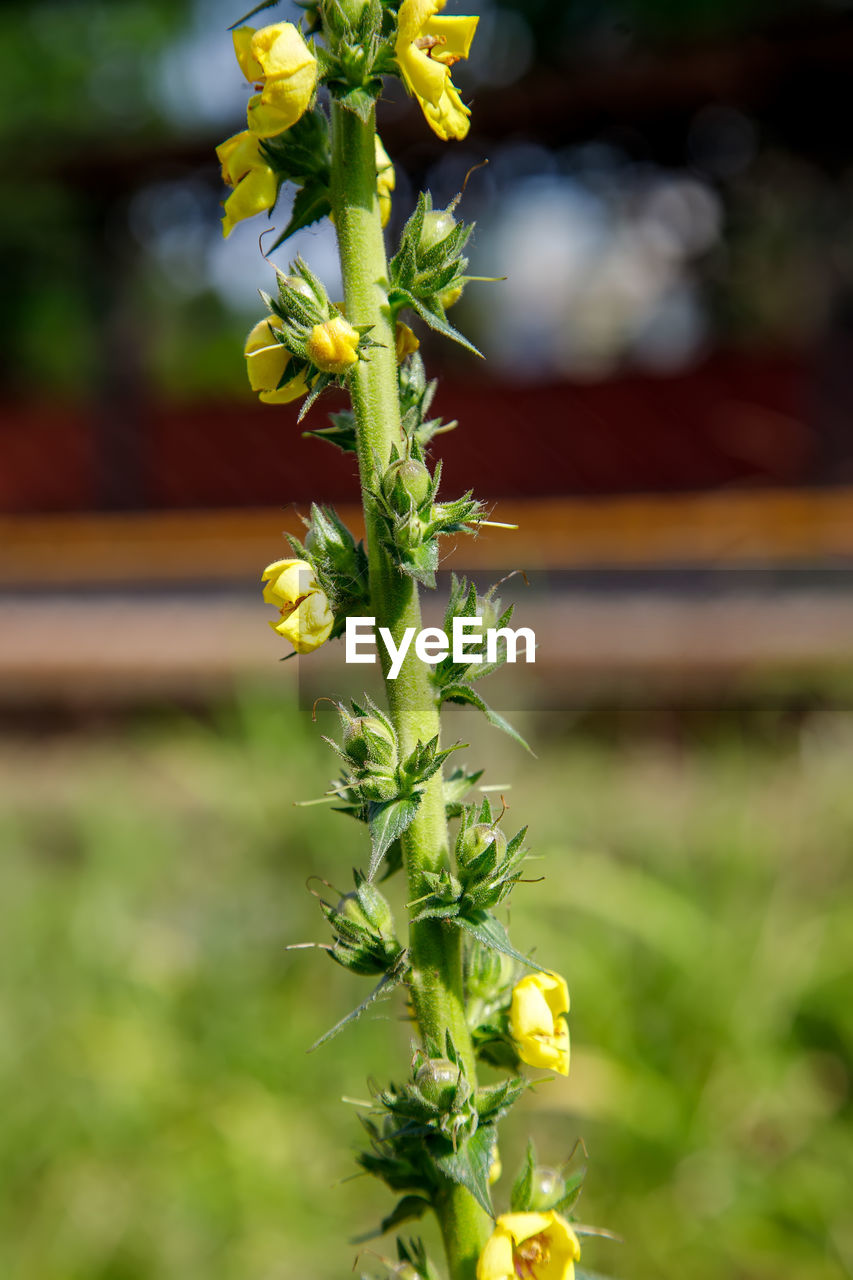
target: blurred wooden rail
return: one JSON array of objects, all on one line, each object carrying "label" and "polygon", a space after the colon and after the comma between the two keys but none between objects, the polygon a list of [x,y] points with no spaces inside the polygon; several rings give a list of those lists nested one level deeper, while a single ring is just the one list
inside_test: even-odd
[{"label": "blurred wooden rail", "polygon": [[[820,561],[853,556],[853,488],[821,490],[759,491],[597,500],[551,499],[501,501],[492,513],[495,519],[518,523],[518,532],[488,529],[476,539],[459,537],[444,562],[463,569],[564,568],[680,563],[731,564]],[[302,527],[296,510],[263,509],[0,517],[0,588],[190,582],[253,583],[265,563],[289,553],[284,532],[299,533]],[[355,532],[360,528],[360,510],[339,505],[340,515]]]}]

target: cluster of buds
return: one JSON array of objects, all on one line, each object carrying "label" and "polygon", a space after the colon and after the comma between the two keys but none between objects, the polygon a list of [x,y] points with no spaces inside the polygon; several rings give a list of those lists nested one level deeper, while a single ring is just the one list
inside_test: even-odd
[{"label": "cluster of buds", "polygon": [[326,949],[335,961],[351,971],[363,975],[385,974],[399,958],[402,949],[396,937],[393,916],[388,902],[379,890],[356,871],[354,875],[355,889],[341,896],[334,905],[318,895],[323,914],[330,925],[334,936],[334,944]]},{"label": "cluster of buds", "polygon": [[395,448],[380,481],[379,490],[373,494],[384,528],[384,541],[400,570],[428,586],[434,586],[439,557],[438,538],[449,534],[474,531],[483,518],[483,508],[469,493],[457,500],[440,503],[435,500],[441,474],[441,463],[437,464],[432,475],[425,463],[422,450],[414,439],[408,438],[406,453],[401,455]]},{"label": "cluster of buds", "polygon": [[424,880],[430,891],[415,919],[442,918],[466,917],[491,910],[504,900],[520,877],[522,864],[526,855],[523,844],[527,829],[523,828],[509,842],[492,817],[489,802],[485,799],[479,809],[474,805],[465,807],[455,846],[455,874],[447,869],[425,873]]},{"label": "cluster of buds", "polygon": [[353,326],[330,301],[323,285],[300,258],[291,267],[291,274],[277,273],[277,292],[275,297],[263,295],[271,314],[253,328],[246,343],[245,352],[250,383],[264,401],[271,403],[287,402],[308,393],[300,414],[301,418],[319,394],[334,381],[342,385],[342,378],[374,344],[368,336],[369,326]]},{"label": "cluster of buds", "polygon": [[342,741],[340,745],[329,739],[325,739],[344,761],[347,771],[343,784],[346,790],[357,795],[363,804],[387,801],[395,797],[399,790],[397,739],[391,721],[371,702],[365,709],[354,702],[352,715],[343,704],[337,704],[342,730]]}]

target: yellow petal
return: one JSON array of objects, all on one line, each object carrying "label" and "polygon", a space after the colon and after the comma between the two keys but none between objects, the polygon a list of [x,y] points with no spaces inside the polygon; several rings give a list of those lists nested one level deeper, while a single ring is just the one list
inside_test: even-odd
[{"label": "yellow petal", "polygon": [[476,1272],[477,1280],[516,1280],[513,1258],[512,1237],[508,1231],[500,1225],[500,1220],[496,1229],[486,1243],[478,1260]]},{"label": "yellow petal", "polygon": [[470,127],[470,110],[462,101],[458,90],[447,73],[444,90],[437,104],[422,101],[421,105],[424,115],[434,132],[444,140],[462,140],[467,134]]},{"label": "yellow petal", "polygon": [[227,237],[237,222],[271,209],[275,204],[278,193],[278,180],[274,171],[265,165],[250,171],[238,184],[235,190],[224,203],[223,233]]},{"label": "yellow petal", "polygon": [[247,121],[249,129],[260,138],[272,137],[284,131],[295,121],[286,113],[282,112],[278,107],[263,103],[261,92],[250,97],[247,107]]},{"label": "yellow petal", "polygon": [[274,390],[261,392],[259,398],[261,402],[269,404],[288,404],[307,394],[309,388],[305,379],[304,371],[301,371],[281,386]]},{"label": "yellow petal", "polygon": [[334,626],[334,617],[325,594],[318,589],[306,596],[290,614],[274,627],[278,634],[289,640],[298,654],[311,652],[325,642]]},{"label": "yellow petal", "polygon": [[260,139],[249,130],[245,130],[225,140],[216,149],[216,154],[222,167],[222,179],[228,185],[234,187],[254,167],[265,166],[266,162],[260,154]]},{"label": "yellow petal", "polygon": [[232,35],[235,54],[241,70],[248,81],[253,83],[263,77],[262,67],[254,55],[252,45],[256,30],[251,27],[242,27],[233,31]]},{"label": "yellow petal", "polygon": [[426,21],[423,27],[422,35],[437,38],[441,43],[430,50],[430,56],[434,60],[452,65],[456,60],[467,59],[480,18],[476,17],[457,16],[459,17],[435,17]]},{"label": "yellow petal", "polygon": [[247,373],[252,390],[260,392],[271,392],[277,388],[291,359],[290,352],[280,343],[276,342],[269,321],[265,320],[258,323],[251,332],[244,349],[247,363]]},{"label": "yellow petal", "polygon": [[271,575],[263,589],[263,597],[266,603],[273,604],[280,608],[294,608],[310,592],[318,587],[310,565],[305,561],[298,559],[279,562],[282,567],[278,572]]},{"label": "yellow petal", "polygon": [[359,340],[359,334],[342,315],[336,315],[326,322],[314,326],[306,344],[307,354],[314,364],[322,371],[334,374],[344,374],[358,359],[357,351]]},{"label": "yellow petal", "polygon": [[439,103],[450,75],[448,68],[430,58],[427,52],[418,48],[412,43],[397,50],[397,61],[407,87],[418,97],[423,108],[424,102],[435,105]]},{"label": "yellow petal", "polygon": [[411,43],[420,35],[426,22],[444,8],[446,0],[403,0],[398,13],[398,32],[396,42],[398,55],[401,45]]}]

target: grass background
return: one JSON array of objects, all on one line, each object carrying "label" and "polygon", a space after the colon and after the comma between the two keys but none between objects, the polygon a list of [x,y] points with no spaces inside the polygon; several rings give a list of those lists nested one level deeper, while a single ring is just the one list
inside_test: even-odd
[{"label": "grass background", "polygon": [[[350,866],[365,861],[359,826],[325,808],[295,808],[292,800],[320,795],[335,766],[308,714],[249,693],[203,721],[172,713],[82,735],[0,738],[0,1086],[5,1103],[0,1135],[0,1275],[18,1280],[273,1280],[296,1275],[318,1280],[349,1274],[356,1250],[346,1240],[376,1224],[393,1202],[381,1185],[349,1177],[360,1126],[342,1096],[365,1097],[367,1076],[401,1075],[411,1038],[398,1001],[309,1057],[305,1048],[365,994],[365,983],[312,952],[286,952],[288,942],[324,939],[322,921],[304,880],[317,873],[347,889]],[[568,730],[556,717],[526,724],[541,758],[531,761],[468,715],[450,730],[477,740],[465,760],[490,764],[486,782],[511,784],[508,831],[528,822],[544,884],[519,887],[512,905],[513,940],[567,975],[572,994],[573,1074],[529,1093],[502,1133],[501,1208],[530,1129],[546,1162],[558,1163],[583,1137],[591,1166],[578,1214],[621,1234],[625,1243],[588,1242],[588,1267],[632,1280],[836,1280],[852,1274],[850,1078],[853,1012],[850,992],[853,909],[848,892],[853,834],[853,719],[824,712],[791,727],[774,718],[749,726],[682,727],[678,733]]]}]

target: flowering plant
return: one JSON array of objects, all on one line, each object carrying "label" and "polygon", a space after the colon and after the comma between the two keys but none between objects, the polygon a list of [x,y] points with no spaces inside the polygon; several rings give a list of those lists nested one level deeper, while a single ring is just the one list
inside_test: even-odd
[{"label": "flowering plant", "polygon": [[[472,228],[456,217],[457,200],[437,210],[427,192],[420,196],[389,259],[383,234],[395,186],[394,166],[375,131],[375,104],[386,76],[398,76],[416,97],[428,124],[443,141],[465,137],[471,115],[452,79],[452,67],[470,51],[478,18],[444,15],[442,0],[307,0],[305,33],[285,22],[258,29],[240,24],[232,35],[240,68],[257,89],[248,106],[247,128],[218,147],[224,181],[233,188],[222,223],[226,236],[237,221],[274,208],[282,183],[296,186],[292,215],[276,244],[320,218],[331,217],[337,233],[345,297],[336,305],[304,261],[277,272],[276,287],[244,347],[251,386],[267,404],[302,400],[300,417],[330,384],[347,389],[352,408],[315,433],[357,456],[367,537],[365,549],[332,510],[313,506],[304,543],[291,538],[293,555],[264,569],[264,599],[281,613],[270,625],[304,655],[345,631],[348,618],[377,623],[396,659],[383,658],[387,711],[371,702],[337,706],[341,739],[330,742],[343,767],[329,794],[340,809],[364,823],[364,864],[348,893],[319,901],[331,935],[324,948],[336,963],[376,983],[357,1009],[322,1038],[327,1041],[377,1000],[405,987],[417,1037],[409,1074],[374,1091],[374,1105],[362,1119],[369,1141],[358,1162],[399,1197],[378,1227],[381,1234],[432,1212],[437,1216],[452,1280],[573,1280],[583,1227],[571,1223],[583,1173],[540,1169],[532,1147],[511,1192],[510,1212],[494,1217],[492,1185],[499,1179],[498,1124],[531,1084],[520,1065],[569,1074],[568,990],[565,980],[515,948],[498,913],[521,878],[526,829],[507,837],[488,801],[468,798],[482,774],[444,766],[456,748],[441,746],[440,715],[444,703],[470,704],[521,743],[519,735],[482,699],[475,682],[507,660],[509,609],[465,582],[453,581],[444,626],[455,635],[460,620],[487,619],[497,637],[494,646],[445,649],[431,664],[408,645],[421,628],[419,589],[434,587],[440,539],[488,524],[483,506],[470,494],[439,501],[440,467],[429,465],[429,444],[443,423],[429,414],[435,385],[427,381],[411,319],[474,351],[446,316],[470,280],[464,250]],[[400,1240],[394,1272],[411,1280],[432,1280],[437,1274],[420,1240]],[[403,941],[378,883],[397,873],[407,877],[408,929]],[[481,1061],[502,1069],[496,1083],[477,1080]]]}]

